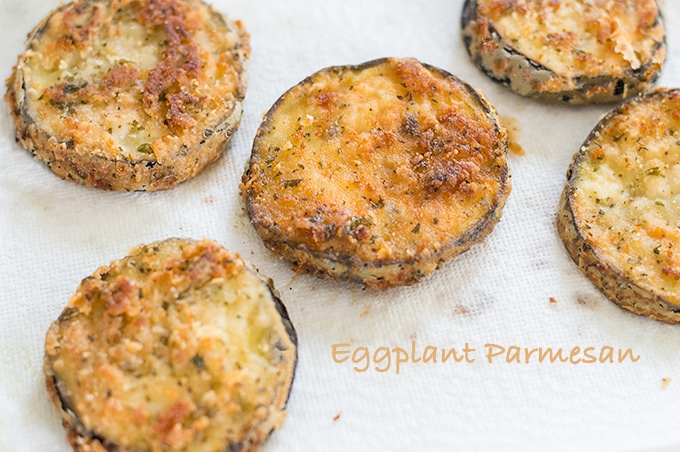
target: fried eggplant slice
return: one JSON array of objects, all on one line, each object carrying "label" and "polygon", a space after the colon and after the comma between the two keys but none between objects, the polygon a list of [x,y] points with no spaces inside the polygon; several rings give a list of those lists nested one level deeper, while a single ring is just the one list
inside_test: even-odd
[{"label": "fried eggplant slice", "polygon": [[360,282],[378,289],[414,283],[437,268],[443,261],[461,253],[485,239],[497,223],[511,188],[507,159],[508,133],[499,123],[495,108],[470,86],[445,71],[409,58],[385,58],[354,66],[333,66],[315,73],[282,95],[268,112],[255,137],[251,158],[243,175],[241,189],[247,214],[267,247],[293,262],[297,269]]},{"label": "fried eggplant slice", "polygon": [[44,370],[48,392],[66,427],[68,440],[76,451],[214,451],[257,450],[274,430],[282,426],[297,359],[297,337],[285,308],[269,284],[264,282],[242,259],[209,240],[169,239],[136,248],[126,257],[101,268],[83,281],[60,316],[51,326],[46,336]]},{"label": "fried eggplant slice", "polygon": [[7,82],[6,100],[10,106],[16,129],[16,140],[61,178],[105,190],[128,191],[149,191],[167,189],[197,175],[210,163],[219,158],[240,122],[247,81],[245,64],[249,54],[249,37],[241,23],[231,21],[201,0],[78,0],[53,10],[29,35],[25,48]]},{"label": "fried eggplant slice", "polygon": [[568,252],[584,274],[611,300],[627,310],[669,323],[680,323],[680,254],[677,249],[680,238],[680,91],[663,89],[630,100],[603,118],[591,133],[571,163],[559,208],[558,230]]},{"label": "fried eggplant slice", "polygon": [[466,0],[462,14],[462,35],[473,62],[493,79],[501,82],[515,93],[545,101],[578,104],[618,101],[648,90],[658,77],[666,58],[665,29],[660,10],[655,0],[603,0],[599,1],[573,0]]}]

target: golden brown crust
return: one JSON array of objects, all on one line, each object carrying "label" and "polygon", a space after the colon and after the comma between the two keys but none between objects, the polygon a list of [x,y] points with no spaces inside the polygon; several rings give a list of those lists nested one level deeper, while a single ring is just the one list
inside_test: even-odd
[{"label": "golden brown crust", "polygon": [[296,334],[285,309],[271,287],[260,279],[241,259],[213,242],[172,239],[137,248],[128,257],[101,268],[84,280],[46,336],[44,368],[48,393],[62,417],[69,441],[77,451],[101,451],[181,450],[185,451],[258,450],[273,430],[281,427],[285,417],[284,409],[291,389],[297,357]]},{"label": "golden brown crust", "polygon": [[6,96],[15,122],[17,140],[60,177],[90,186],[108,190],[156,190],[169,188],[196,175],[220,156],[240,121],[247,80],[245,62],[249,56],[249,37],[241,23],[230,21],[200,0],[78,0],[56,9],[33,30],[7,84]]},{"label": "golden brown crust", "polygon": [[492,78],[501,82],[518,94],[552,102],[565,102],[575,104],[617,101],[647,90],[658,77],[666,57],[665,28],[656,0],[606,0],[598,2],[587,2],[580,0],[466,0],[462,15],[462,33],[469,53],[476,64]]},{"label": "golden brown crust", "polygon": [[446,72],[411,59],[386,58],[355,66],[332,67],[319,71],[285,93],[268,112],[256,136],[251,159],[243,177],[242,193],[249,217],[267,246],[295,263],[298,269],[363,282],[369,287],[381,288],[414,283],[437,268],[441,263],[483,240],[495,226],[511,188],[507,163],[507,133],[500,125],[494,108],[472,88]]},{"label": "golden brown crust", "polygon": [[680,238],[680,164],[680,90],[657,90],[649,94],[633,99],[607,115],[592,132],[572,162],[559,208],[557,227],[566,249],[582,271],[607,297],[627,310],[670,323],[680,323],[680,257],[674,249]]}]

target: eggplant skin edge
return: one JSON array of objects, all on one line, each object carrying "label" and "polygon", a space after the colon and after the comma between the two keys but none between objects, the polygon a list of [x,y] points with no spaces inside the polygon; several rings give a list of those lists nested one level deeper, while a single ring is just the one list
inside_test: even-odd
[{"label": "eggplant skin edge", "polygon": [[396,262],[359,263],[350,258],[341,258],[320,253],[314,253],[300,247],[295,247],[286,241],[267,238],[272,232],[265,227],[256,223],[254,227],[263,240],[266,247],[273,253],[284,257],[290,261],[297,272],[311,274],[321,277],[329,275],[332,279],[352,281],[363,284],[370,289],[385,290],[393,287],[413,285],[442,266],[447,261],[467,251],[473,246],[483,242],[492,231],[502,216],[502,208],[510,193],[509,182],[498,198],[499,207],[493,210],[464,235],[451,243],[436,255],[428,259],[414,259],[410,261]]},{"label": "eggplant skin edge", "polygon": [[614,116],[621,115],[627,106],[639,101],[673,93],[680,96],[680,90],[658,89],[647,94],[638,96],[629,100],[603,117],[586,139],[580,149],[574,156],[567,172],[567,181],[561,195],[557,210],[556,229],[568,254],[583,274],[611,301],[630,312],[670,324],[680,324],[680,306],[671,303],[655,292],[654,287],[644,287],[626,276],[619,269],[599,253],[597,245],[586,239],[586,233],[578,225],[573,206],[575,193],[578,189],[576,178],[581,162],[587,158],[586,148],[592,141],[601,137],[600,131]]},{"label": "eggplant skin edge", "polygon": [[610,300],[625,310],[657,320],[673,324],[680,324],[680,307],[671,305],[659,296],[634,284],[600,257],[597,252],[586,241],[582,233],[574,223],[573,213],[569,206],[569,195],[570,189],[568,186],[563,192],[560,202],[557,224],[557,229],[567,251],[584,275]]},{"label": "eggplant skin edge", "polygon": [[[614,76],[605,73],[597,76],[573,77],[556,73],[543,65],[525,56],[497,31],[487,18],[479,19],[477,0],[465,0],[461,17],[461,34],[469,55],[476,66],[492,79],[502,84],[518,95],[535,99],[549,103],[558,103],[575,105],[616,102],[632,97],[651,88],[658,78],[665,62],[667,53],[665,34],[663,39],[655,44],[652,57],[635,70],[627,69],[622,76]],[[560,85],[563,89],[556,90],[547,88],[546,81]],[[663,26],[663,18],[660,11],[655,21]]]}]

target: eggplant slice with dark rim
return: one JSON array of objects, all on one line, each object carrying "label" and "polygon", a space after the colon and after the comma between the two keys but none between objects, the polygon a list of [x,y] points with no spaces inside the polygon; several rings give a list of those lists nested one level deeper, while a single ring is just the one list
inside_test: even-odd
[{"label": "eggplant slice with dark rim", "polygon": [[619,101],[648,90],[658,77],[666,58],[665,29],[660,9],[655,0],[608,0],[593,2],[578,0],[517,0],[466,0],[462,14],[461,26],[464,42],[474,63],[491,78],[502,83],[517,94],[550,102],[580,104]]},{"label": "eggplant slice with dark rim", "polygon": [[264,281],[238,256],[209,240],[170,239],[135,248],[127,257],[100,268],[83,281],[58,319],[51,326],[46,336],[44,370],[48,392],[67,430],[67,438],[75,450],[146,451],[156,450],[223,451],[257,449],[285,420],[285,407],[292,387],[297,359],[297,336],[284,306],[269,282]]},{"label": "eggplant slice with dark rim", "polygon": [[611,300],[629,311],[669,323],[680,323],[680,254],[677,249],[680,238],[680,118],[680,89],[660,89],[630,100],[604,117],[591,133],[571,163],[559,208],[557,227],[567,251],[583,273]]},{"label": "eggplant slice with dark rim", "polygon": [[177,0],[122,2],[110,0],[78,0],[61,6],[48,15],[30,34],[7,85],[6,97],[15,123],[17,141],[58,176],[66,180],[105,190],[128,191],[150,191],[168,189],[199,174],[206,166],[221,156],[240,122],[247,82],[246,61],[249,57],[249,37],[240,21],[232,21],[201,0]]},{"label": "eggplant slice with dark rim", "polygon": [[434,271],[444,262],[484,240],[498,222],[511,187],[507,158],[508,137],[493,106],[472,87],[445,71],[410,58],[385,58],[358,65],[330,67],[315,73],[283,94],[268,112],[255,137],[251,158],[244,173],[241,190],[248,216],[267,247],[292,262],[298,270],[356,281],[377,289],[412,284]]}]

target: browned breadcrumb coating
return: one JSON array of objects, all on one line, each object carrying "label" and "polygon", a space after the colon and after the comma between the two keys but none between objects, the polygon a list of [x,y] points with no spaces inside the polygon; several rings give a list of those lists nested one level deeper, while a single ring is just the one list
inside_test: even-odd
[{"label": "browned breadcrumb coating", "polygon": [[295,332],[283,306],[274,293],[240,258],[213,242],[172,239],[136,248],[128,257],[101,268],[84,280],[58,319],[51,326],[46,336],[44,368],[48,392],[61,415],[71,444],[77,451],[202,451],[257,450],[273,430],[281,427],[285,418],[284,408],[291,388],[297,356]]},{"label": "browned breadcrumb coating", "polygon": [[680,323],[680,255],[675,248],[680,241],[680,137],[680,90],[674,89],[655,91],[627,102],[609,114],[597,125],[573,160],[559,208],[558,230],[570,255],[589,279],[610,299],[630,311],[670,323]]},{"label": "browned breadcrumb coating", "polygon": [[90,186],[108,190],[153,190],[166,189],[194,176],[220,156],[240,121],[247,82],[245,63],[249,56],[249,36],[239,21],[232,22],[201,0],[77,0],[55,10],[32,31],[11,77],[7,80],[8,90],[5,98],[10,105],[15,122],[17,140],[60,177]]},{"label": "browned breadcrumb coating", "polygon": [[659,8],[655,0],[603,0],[595,2],[582,0],[467,0],[462,13],[462,31],[467,48],[474,62],[491,77],[505,84],[516,93],[549,101],[577,104],[621,100],[647,90],[657,78],[666,58],[665,29]]},{"label": "browned breadcrumb coating", "polygon": [[293,261],[299,269],[360,281],[371,287],[382,288],[413,283],[436,269],[446,259],[455,256],[486,237],[500,218],[501,210],[510,191],[507,157],[507,132],[499,125],[495,109],[479,94],[452,75],[412,59],[387,58],[356,66],[331,67],[316,73],[284,94],[267,114],[255,138],[251,160],[243,177],[242,192],[250,219],[268,247]]}]

